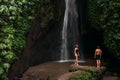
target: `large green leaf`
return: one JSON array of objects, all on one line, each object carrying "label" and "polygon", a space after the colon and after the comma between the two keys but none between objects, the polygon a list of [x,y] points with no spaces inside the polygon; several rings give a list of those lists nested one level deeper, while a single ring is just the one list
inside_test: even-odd
[{"label": "large green leaf", "polygon": [[0,76],[4,73],[4,69],[0,66]]},{"label": "large green leaf", "polygon": [[9,63],[3,63],[3,68],[5,69],[9,69],[10,65]]}]

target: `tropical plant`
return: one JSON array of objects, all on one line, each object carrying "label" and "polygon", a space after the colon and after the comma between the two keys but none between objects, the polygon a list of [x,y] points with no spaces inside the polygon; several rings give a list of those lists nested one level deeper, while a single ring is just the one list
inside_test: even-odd
[{"label": "tropical plant", "polygon": [[103,30],[104,30],[104,43],[111,53],[113,53],[116,57],[120,59],[120,49],[119,51],[120,47],[120,43],[119,45],[120,39],[120,30],[119,32],[120,24],[120,14],[119,10],[120,6],[120,1],[118,0],[109,0],[111,1],[107,0],[99,0],[100,1],[97,1],[98,6],[99,4],[99,8],[98,8],[101,12],[99,20],[100,22],[99,24],[101,25]]},{"label": "tropical plant", "polygon": [[90,24],[95,27],[97,25],[99,25],[102,30],[103,28],[104,43],[105,45],[111,53],[119,59],[120,59],[120,43],[119,45],[120,39],[120,30],[119,32],[120,24],[120,14],[119,10],[120,6],[120,1],[118,0],[88,0],[88,16]]},{"label": "tropical plant", "polygon": [[49,21],[53,19],[53,8],[50,0],[0,0],[0,80],[8,80],[7,76],[8,74],[8,70],[15,59],[19,59],[20,53],[22,53],[22,50],[25,46],[26,41],[25,40],[25,35],[26,33],[29,29],[31,25],[31,21],[35,19],[36,8],[39,9],[40,15],[44,15],[41,20],[41,28],[44,28]]}]

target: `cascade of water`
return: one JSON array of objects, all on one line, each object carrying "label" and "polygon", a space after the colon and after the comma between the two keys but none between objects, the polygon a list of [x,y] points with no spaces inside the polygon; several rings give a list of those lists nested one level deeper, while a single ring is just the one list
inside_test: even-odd
[{"label": "cascade of water", "polygon": [[62,34],[62,38],[61,53],[61,58],[59,59],[63,60],[67,60],[70,59],[70,53],[74,53],[71,51],[69,50],[72,50],[75,42],[77,41],[78,43],[79,39],[78,24],[77,20],[78,16],[78,14],[76,9],[76,5],[75,1],[77,0],[65,0],[66,6],[64,17],[63,25]]},{"label": "cascade of water", "polygon": [[59,59],[64,60],[68,59],[68,55],[67,44],[67,31],[68,21],[68,17],[69,5],[68,4],[69,0],[65,0],[66,5],[66,9],[65,12],[63,25],[62,34],[62,40],[61,53],[61,58]]}]

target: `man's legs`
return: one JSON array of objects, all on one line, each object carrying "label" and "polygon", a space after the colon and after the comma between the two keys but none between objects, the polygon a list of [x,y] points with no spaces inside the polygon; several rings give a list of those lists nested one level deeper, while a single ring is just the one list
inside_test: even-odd
[{"label": "man's legs", "polygon": [[99,68],[101,65],[101,61],[99,59],[98,62],[99,60],[98,64],[99,62]]},{"label": "man's legs", "polygon": [[101,61],[100,60],[96,60],[97,64],[97,67],[100,67]]}]

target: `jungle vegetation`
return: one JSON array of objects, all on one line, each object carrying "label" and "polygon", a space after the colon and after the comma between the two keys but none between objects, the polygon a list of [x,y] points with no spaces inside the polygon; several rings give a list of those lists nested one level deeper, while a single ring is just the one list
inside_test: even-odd
[{"label": "jungle vegetation", "polygon": [[[31,22],[35,19],[36,13],[36,8],[39,8],[40,14],[41,16],[45,16],[43,17],[41,17],[41,28],[44,28],[47,23],[54,18],[53,10],[55,6],[51,4],[51,0],[0,0],[0,80],[8,80],[8,71],[11,65],[14,61],[15,60],[19,59],[19,57],[22,52],[23,48],[24,48],[26,43],[25,39],[25,35],[30,28],[31,26]],[[119,11],[120,5],[120,0],[88,0],[88,19],[91,25],[95,26],[98,25],[101,27],[104,32],[104,42],[105,46],[109,49],[110,52],[116,56],[116,58],[120,59],[120,30],[119,32],[120,24],[120,9]]]},{"label": "jungle vegetation", "polygon": [[43,15],[44,17],[45,18],[41,17],[41,28],[44,28],[45,26],[48,22],[49,21],[53,19],[53,6],[49,3],[52,1],[48,0],[0,0],[0,80],[8,80],[8,71],[11,65],[14,61],[15,60],[19,59],[19,57],[22,52],[23,48],[24,48],[26,43],[25,38],[26,34],[29,29],[31,25],[31,22],[35,19],[36,13],[36,8],[39,9],[39,12],[41,16]]},{"label": "jungle vegetation", "polygon": [[120,41],[120,29],[119,31],[120,25],[120,1],[118,0],[88,0],[88,18],[89,22],[91,25],[92,26],[100,28],[103,30],[104,43],[105,47],[109,50],[109,52],[115,56],[116,58],[120,60],[120,43],[119,45]]}]

